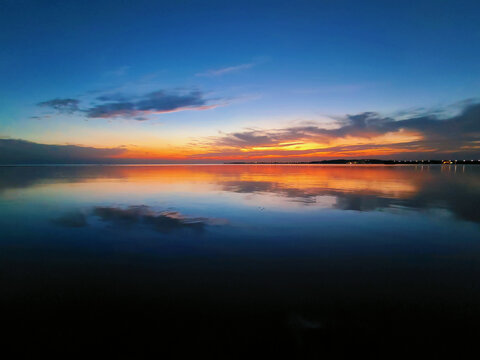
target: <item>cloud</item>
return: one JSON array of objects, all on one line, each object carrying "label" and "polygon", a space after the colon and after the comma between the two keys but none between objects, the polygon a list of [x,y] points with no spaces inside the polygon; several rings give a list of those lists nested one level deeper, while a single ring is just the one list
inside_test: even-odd
[{"label": "cloud", "polygon": [[221,145],[234,147],[257,146],[267,146],[275,144],[287,138],[282,132],[253,130],[248,130],[248,131],[232,133],[220,138],[216,141],[216,145]]},{"label": "cloud", "polygon": [[480,104],[468,102],[459,113],[446,117],[442,116],[440,111],[420,115],[414,114],[410,117],[403,113],[400,119],[393,117],[385,117],[375,112],[366,112],[354,115],[348,115],[343,119],[337,122],[337,128],[327,128],[315,125],[298,126],[276,129],[248,129],[211,138],[206,141],[214,150],[213,156],[223,153],[232,156],[274,156],[305,155],[319,153],[333,153],[333,156],[342,157],[351,155],[356,156],[361,152],[389,150],[388,155],[409,152],[419,154],[431,152],[435,156],[451,154],[470,156],[480,156]]},{"label": "cloud", "polygon": [[107,94],[104,94],[97,97],[96,100],[103,102],[127,102],[129,101],[129,97],[124,95],[121,93],[111,93]]},{"label": "cloud", "polygon": [[43,107],[48,107],[58,111],[62,113],[72,113],[79,110],[79,100],[70,98],[56,98],[54,99],[38,103],[37,105]]},{"label": "cloud", "polygon": [[112,97],[108,98],[104,96],[102,100],[110,100],[110,102],[100,104],[86,110],[87,117],[94,118],[109,118],[118,116],[133,117],[139,117],[140,115],[157,114],[188,110],[203,110],[210,109],[219,105],[208,105],[203,93],[197,90],[194,90],[184,94],[170,93],[160,90],[148,94],[136,100],[127,101],[118,97],[114,98]]},{"label": "cloud", "polygon": [[248,63],[232,66],[215,69],[212,69],[202,73],[197,73],[196,76],[214,77],[237,72],[244,70],[249,69],[257,65],[257,63],[253,62],[252,63]]},{"label": "cloud", "polygon": [[154,114],[160,114],[190,110],[207,110],[220,106],[220,103],[212,104],[200,90],[191,90],[186,92],[159,90],[140,96],[128,96],[120,93],[110,94],[104,94],[96,98],[97,103],[87,108],[78,108],[79,100],[73,99],[55,99],[39,103],[38,105],[44,107],[49,107],[64,113],[72,113],[76,112],[85,114],[89,118],[113,118],[118,117],[131,118],[140,121],[147,120],[147,115]]},{"label": "cloud", "polygon": [[0,139],[0,164],[36,164],[45,163],[49,164],[56,163],[93,163],[104,162],[109,158],[120,155],[126,150],[120,147],[114,148],[102,148],[88,147],[73,145],[51,145],[43,144],[17,139]]},{"label": "cloud", "polygon": [[[478,159],[480,155],[480,103],[471,100],[455,105],[455,111],[450,107],[428,111],[415,110],[399,112],[389,116],[384,116],[376,112],[367,112],[346,116],[335,120],[328,126],[310,122],[282,128],[262,129],[249,128],[241,131],[194,139],[178,152],[178,160],[195,162],[241,160],[249,161],[268,160],[315,160],[335,157],[342,158],[441,159]],[[213,104],[206,100],[202,92],[194,90],[187,92],[168,92],[161,90],[137,97],[127,96],[120,93],[105,94],[97,97],[98,104],[81,111],[89,117],[112,118],[119,116],[127,117],[140,121],[148,119],[148,114],[187,110],[202,110],[219,106],[219,103]],[[110,156],[110,160],[115,161],[112,157],[122,152],[121,148],[113,149],[92,149],[98,158],[109,158],[108,151],[116,154]],[[33,151],[33,158],[38,158],[37,154]],[[4,155],[3,159],[12,157]]]}]

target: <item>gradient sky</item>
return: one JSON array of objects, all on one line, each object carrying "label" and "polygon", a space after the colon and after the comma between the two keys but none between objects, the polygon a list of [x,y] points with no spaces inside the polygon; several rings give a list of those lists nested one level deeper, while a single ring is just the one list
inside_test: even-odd
[{"label": "gradient sky", "polygon": [[233,160],[306,160],[336,158],[393,158],[400,159],[462,157],[479,159],[480,155],[480,21],[480,1],[229,1],[53,1],[1,0],[0,8],[0,163],[56,162],[219,162]]}]

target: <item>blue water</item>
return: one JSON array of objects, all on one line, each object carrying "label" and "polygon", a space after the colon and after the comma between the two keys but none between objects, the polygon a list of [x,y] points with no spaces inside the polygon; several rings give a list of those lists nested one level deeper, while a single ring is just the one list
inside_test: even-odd
[{"label": "blue water", "polygon": [[2,312],[13,340],[26,339],[49,351],[102,345],[107,351],[148,349],[177,352],[189,345],[213,357],[234,354],[276,356],[336,358],[349,355],[353,347],[374,357],[390,356],[393,347],[403,356],[413,349],[425,353],[464,349],[476,338],[480,299],[480,167],[464,166],[179,165],[175,166],[42,166],[0,167],[0,269]]}]

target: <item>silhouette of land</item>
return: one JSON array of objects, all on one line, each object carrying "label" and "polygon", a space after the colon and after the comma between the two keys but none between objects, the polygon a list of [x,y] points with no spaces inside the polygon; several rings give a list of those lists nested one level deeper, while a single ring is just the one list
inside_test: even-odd
[{"label": "silhouette of land", "polygon": [[265,161],[245,162],[241,161],[229,162],[225,162],[225,164],[385,164],[389,165],[410,164],[428,165],[431,164],[458,165],[469,165],[473,164],[477,165],[480,164],[480,160],[433,160],[391,160],[369,159],[334,159],[332,160],[306,161],[287,161],[283,162],[279,161],[270,161],[272,162]]}]

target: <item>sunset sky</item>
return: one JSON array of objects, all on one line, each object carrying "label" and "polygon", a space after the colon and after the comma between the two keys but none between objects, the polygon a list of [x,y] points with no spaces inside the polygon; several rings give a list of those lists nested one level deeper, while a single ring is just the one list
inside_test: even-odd
[{"label": "sunset sky", "polygon": [[226,161],[298,161],[340,158],[380,158],[403,159],[480,158],[480,2],[476,1],[254,1],[50,1],[2,0],[0,6],[0,163],[86,163],[95,162],[220,163]]}]

